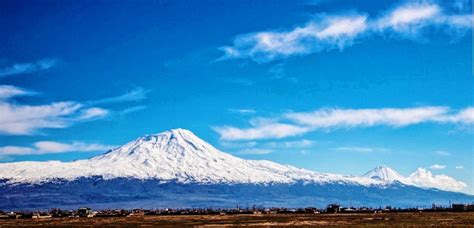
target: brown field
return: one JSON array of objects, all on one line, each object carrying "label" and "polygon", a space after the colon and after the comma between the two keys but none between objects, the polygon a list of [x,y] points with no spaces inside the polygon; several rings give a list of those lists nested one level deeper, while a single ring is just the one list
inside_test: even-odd
[{"label": "brown field", "polygon": [[467,227],[474,227],[474,212],[455,213],[449,212],[425,213],[392,213],[370,214],[284,214],[262,215],[199,215],[157,216],[124,217],[106,218],[64,218],[0,220],[0,227],[37,226],[60,226],[64,227],[79,226],[94,226],[98,227],[109,226],[121,226],[130,227],[147,226],[172,227],[193,226],[197,227],[245,226],[263,227],[272,226],[327,226],[331,225],[340,226],[370,226],[374,227],[387,226],[420,227],[418,226],[444,226]]}]

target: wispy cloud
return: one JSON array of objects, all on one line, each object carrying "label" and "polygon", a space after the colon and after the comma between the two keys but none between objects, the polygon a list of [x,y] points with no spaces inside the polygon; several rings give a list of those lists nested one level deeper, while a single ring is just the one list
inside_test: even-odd
[{"label": "wispy cloud", "polygon": [[151,91],[141,87],[137,87],[124,94],[118,96],[106,98],[101,99],[89,102],[89,103],[94,105],[98,104],[111,103],[132,102],[136,101],[140,101],[146,99],[148,94]]},{"label": "wispy cloud", "polygon": [[109,111],[105,109],[96,107],[92,107],[92,108],[83,109],[80,114],[77,118],[77,120],[87,120],[96,118],[100,118],[105,116],[110,113],[109,112]]},{"label": "wispy cloud", "polygon": [[332,108],[322,109],[307,113],[305,112],[284,114],[286,118],[299,124],[306,125],[316,128],[347,127],[368,127],[378,125],[386,125],[396,127],[400,127],[435,120],[442,117],[442,115],[448,112],[449,108],[445,107],[419,107],[415,108],[409,108],[399,109],[393,108],[371,109],[338,109]]},{"label": "wispy cloud", "polygon": [[147,106],[141,105],[137,106],[135,106],[127,108],[123,110],[119,111],[119,115],[121,115],[121,116],[136,112],[143,110],[147,108]]},{"label": "wispy cloud", "polygon": [[106,151],[113,148],[117,146],[110,145],[96,144],[95,143],[91,144],[86,143],[82,142],[62,143],[53,141],[40,141],[35,143],[31,147],[13,146],[6,146],[0,147],[0,155],[22,155],[45,154],[57,153],[78,152]]},{"label": "wispy cloud", "polygon": [[266,148],[285,149],[297,149],[308,148],[313,146],[317,143],[315,141],[306,139],[302,139],[300,140],[282,141],[272,142],[268,142],[263,144],[264,147]]},{"label": "wispy cloud", "polygon": [[4,102],[0,102],[0,134],[15,135],[30,135],[36,132],[37,130],[47,128],[65,128],[75,123],[94,119],[105,116],[108,112],[107,110],[95,107],[88,108],[81,104],[76,102],[56,102],[44,105],[20,105]]},{"label": "wispy cloud", "polygon": [[143,100],[149,91],[142,88],[136,88],[124,94],[119,96],[102,99],[92,102],[83,103],[72,101],[55,102],[42,105],[19,104],[8,99],[17,96],[35,95],[37,93],[13,86],[5,85],[0,85],[0,134],[9,135],[31,135],[37,133],[39,129],[56,128],[66,128],[77,123],[94,120],[101,119],[107,116],[120,115],[124,115],[144,109],[147,106],[135,106],[119,111],[114,111],[94,106],[98,104],[110,103],[129,102]]},{"label": "wispy cloud", "polygon": [[32,91],[9,85],[0,85],[0,101],[5,100],[18,96],[28,96],[35,95],[36,93]]},{"label": "wispy cloud", "polygon": [[451,13],[444,10],[440,5],[426,1],[416,1],[400,5],[380,14],[383,16],[370,17],[364,13],[355,13],[336,15],[321,14],[304,25],[283,31],[264,31],[240,35],[235,38],[231,46],[225,46],[218,48],[225,53],[218,60],[235,59],[251,59],[257,62],[269,62],[278,59],[283,59],[292,56],[304,55],[336,49],[341,50],[351,45],[357,40],[362,40],[372,36],[387,33],[393,33],[411,39],[418,37],[426,28],[433,28],[451,35],[455,31],[459,32],[471,29],[473,17],[470,12],[460,13]]},{"label": "wispy cloud", "polygon": [[436,154],[442,156],[451,156],[451,153],[447,151],[441,150],[437,150],[439,151],[435,151]]},{"label": "wispy cloud", "polygon": [[447,13],[440,5],[427,1],[414,1],[397,7],[392,10],[387,12],[383,17],[374,22],[375,29],[379,32],[393,32],[400,36],[412,39],[418,37],[429,28],[435,28],[439,31],[445,32],[446,34],[455,35],[458,33],[471,29],[473,23],[473,17],[470,12],[451,14]]},{"label": "wispy cloud", "polygon": [[415,32],[419,30],[421,26],[426,26],[425,22],[426,23],[433,23],[433,18],[439,15],[441,11],[440,7],[436,4],[422,3],[414,2],[416,3],[409,3],[396,8],[393,10],[388,12],[386,15],[375,22],[378,29],[392,29],[399,32]]},{"label": "wispy cloud", "polygon": [[318,23],[312,21],[301,27],[297,27],[290,31],[278,32],[274,32],[270,31],[247,34],[236,37],[232,46],[225,46],[220,48],[224,53],[220,60],[235,58],[250,58],[258,62],[266,62],[295,55],[303,55],[333,49],[341,49],[352,43],[353,39],[363,32],[366,28],[366,17],[362,15],[356,15],[352,16],[333,16],[324,18]]},{"label": "wispy cloud", "polygon": [[244,154],[242,155],[251,154],[262,154],[260,155],[272,153],[275,151],[298,151],[302,154],[307,154],[307,151],[301,149],[310,148],[316,144],[316,142],[312,140],[304,139],[300,140],[296,140],[282,141],[283,140],[275,141],[269,141],[261,143],[252,141],[243,142],[239,142],[221,141],[220,144],[225,148],[229,149],[238,150],[237,154]]},{"label": "wispy cloud", "polygon": [[470,107],[454,112],[449,107],[441,106],[423,106],[425,107],[405,108],[356,109],[324,108],[310,112],[295,112],[283,113],[279,117],[270,119],[259,117],[254,118],[249,121],[251,127],[247,128],[241,128],[229,126],[214,127],[213,129],[220,134],[221,140],[252,140],[261,139],[282,138],[299,135],[313,131],[321,130],[326,131],[341,128],[347,129],[364,127],[385,126],[393,127],[397,128],[424,123],[455,124],[466,125],[471,126],[474,122],[474,109]]},{"label": "wispy cloud", "polygon": [[219,127],[214,127],[214,130],[219,133],[222,140],[249,140],[260,139],[281,138],[298,135],[308,132],[311,129],[304,127],[302,127],[290,124],[286,124],[271,122],[267,122],[263,123],[254,123],[252,128],[242,129],[234,127],[227,126]]},{"label": "wispy cloud", "polygon": [[454,168],[458,169],[464,169],[464,166],[460,165],[459,165]]},{"label": "wispy cloud", "polygon": [[253,114],[257,112],[253,109],[227,109],[228,112],[242,114]]},{"label": "wispy cloud", "polygon": [[343,147],[339,147],[332,149],[336,151],[347,152],[366,153],[383,152],[389,152],[390,150],[386,148],[380,147],[369,147],[351,146],[347,146]]},{"label": "wispy cloud", "polygon": [[50,69],[58,63],[58,59],[43,59],[36,62],[26,63],[17,63],[11,66],[3,68],[0,69],[0,77],[3,77],[13,75],[32,73],[36,72]]},{"label": "wispy cloud", "polygon": [[429,168],[433,170],[441,170],[446,168],[446,165],[435,164],[429,167]]},{"label": "wispy cloud", "polygon": [[250,149],[245,149],[238,152],[238,154],[245,155],[250,155],[248,154],[256,155],[260,155],[269,154],[273,152],[274,151],[269,149],[253,148],[248,148]]}]

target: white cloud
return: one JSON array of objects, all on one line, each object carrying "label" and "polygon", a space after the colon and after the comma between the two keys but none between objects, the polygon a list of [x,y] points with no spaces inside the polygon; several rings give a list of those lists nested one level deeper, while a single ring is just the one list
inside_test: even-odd
[{"label": "white cloud", "polygon": [[316,128],[345,127],[367,127],[379,125],[386,125],[395,127],[399,127],[430,121],[435,119],[446,113],[449,109],[446,107],[419,107],[415,108],[397,109],[393,108],[371,109],[333,109],[329,108],[307,113],[289,113],[285,115],[286,118],[299,124],[306,125]]},{"label": "white cloud", "polygon": [[388,32],[394,32],[404,37],[416,38],[425,28],[436,28],[436,30],[450,35],[454,34],[453,29],[457,31],[466,31],[472,28],[473,17],[469,12],[456,14],[448,13],[439,5],[425,1],[413,1],[397,7],[384,13],[379,17],[371,18],[362,13],[357,13],[337,15],[321,15],[311,20],[304,25],[282,31],[264,31],[238,35],[233,41],[232,46],[225,46],[218,48],[225,53],[218,60],[248,58],[258,62],[268,62],[293,56],[303,55],[336,49],[340,50],[353,44],[356,39],[366,37],[370,35],[382,35]]},{"label": "white cloud", "polygon": [[304,139],[300,140],[286,141],[273,142],[269,142],[265,144],[265,147],[278,148],[287,148],[291,149],[300,148],[307,148],[313,146],[316,142],[312,140]]},{"label": "white cloud", "polygon": [[150,91],[140,87],[137,87],[122,95],[101,99],[94,101],[89,102],[89,103],[94,105],[98,104],[111,103],[116,103],[127,102],[140,101],[146,99],[147,96]]},{"label": "white cloud", "polygon": [[23,155],[32,154],[35,152],[34,148],[29,147],[11,146],[2,146],[4,147],[0,147],[0,154],[3,155]]},{"label": "white cloud", "polygon": [[143,110],[147,108],[147,106],[141,105],[137,106],[130,107],[120,111],[119,114],[120,115],[125,115],[136,112]]},{"label": "white cloud", "polygon": [[228,111],[232,113],[245,114],[253,114],[257,112],[253,109],[227,109]]},{"label": "white cloud", "polygon": [[238,152],[239,154],[246,155],[252,154],[255,155],[262,155],[272,153],[273,151],[269,149],[252,148],[248,148],[250,149],[245,149]]},{"label": "white cloud", "polygon": [[451,122],[455,123],[466,124],[464,125],[474,124],[474,107],[469,107],[460,111],[458,114],[451,116],[446,117],[443,121]]},{"label": "white cloud", "polygon": [[389,150],[390,149],[379,147],[369,147],[351,146],[347,146],[345,147],[340,147],[334,148],[335,151],[348,152],[366,153],[381,152],[388,152]]},{"label": "white cloud", "polygon": [[260,32],[242,35],[236,37],[232,46],[226,46],[219,48],[225,53],[220,59],[222,60],[232,58],[250,58],[258,62],[266,62],[294,55],[308,54],[314,52],[318,52],[333,49],[341,49],[350,44],[355,37],[366,29],[366,17],[363,15],[347,15],[345,16],[338,16],[324,17],[317,21],[312,21],[301,27],[297,27],[292,30],[283,32],[272,31]]},{"label": "white cloud", "polygon": [[457,112],[453,111],[448,107],[440,106],[423,106],[425,107],[407,108],[390,108],[368,109],[354,109],[324,108],[310,112],[296,112],[284,113],[275,119],[257,118],[251,119],[249,123],[252,127],[244,128],[239,128],[230,126],[214,127],[214,130],[220,134],[222,140],[252,140],[261,139],[282,138],[299,135],[310,132],[321,130],[325,131],[340,128],[355,128],[381,126],[397,127],[397,128],[426,123],[451,124],[466,125],[470,126],[474,124],[474,108],[470,107],[461,110]]},{"label": "white cloud", "polygon": [[464,166],[460,165],[459,165],[454,168],[458,169],[464,169]]},{"label": "white cloud", "polygon": [[43,59],[36,62],[30,63],[18,63],[11,66],[0,69],[0,77],[3,77],[13,75],[31,73],[45,70],[49,69],[54,66],[58,63],[58,59]]},{"label": "white cloud", "polygon": [[[106,109],[91,106],[100,103],[111,103],[133,101],[141,100],[146,98],[147,90],[141,88],[137,88],[125,94],[120,96],[103,99],[85,104],[73,101],[57,102],[41,105],[18,104],[8,100],[13,97],[18,96],[34,95],[35,93],[18,87],[5,85],[0,85],[0,134],[11,135],[31,135],[37,133],[38,130],[48,128],[65,128],[79,122],[94,120],[109,116],[112,112]],[[135,106],[118,112],[119,115],[123,115],[140,110],[144,109],[146,106]]]},{"label": "white cloud", "polygon": [[108,145],[96,144],[89,144],[81,142],[74,142],[70,144],[62,143],[51,141],[39,141],[41,142],[36,142],[34,145],[37,149],[38,152],[43,153],[59,153],[77,151],[77,152],[100,151],[105,151],[115,147],[117,146]]},{"label": "white cloud", "polygon": [[437,150],[439,151],[435,151],[436,154],[442,156],[449,156],[452,154],[450,152],[442,150]]},{"label": "white cloud", "polygon": [[473,17],[470,13],[450,14],[446,14],[442,8],[439,5],[425,1],[415,2],[405,4],[400,6],[389,12],[383,17],[379,19],[375,22],[377,31],[381,32],[392,31],[406,37],[416,37],[427,28],[433,27],[448,34],[453,35],[457,33],[471,29],[473,22]]},{"label": "white cloud", "polygon": [[434,175],[428,170],[422,168],[418,168],[415,172],[411,174],[408,178],[410,182],[422,187],[436,188],[444,190],[453,191],[458,191],[462,190],[468,186],[464,182],[458,181],[455,179],[446,175]]},{"label": "white cloud", "polygon": [[433,170],[441,170],[446,168],[446,165],[435,164],[429,167],[429,168]]},{"label": "white cloud", "polygon": [[226,148],[250,148],[255,147],[258,143],[253,141],[241,142],[222,141],[221,141],[220,144],[221,145]]},{"label": "white cloud", "polygon": [[[366,23],[367,17],[362,15],[358,15],[354,16],[347,16],[333,17],[329,17],[324,28],[317,32],[316,35],[319,39],[330,39],[334,41],[344,42],[348,38],[352,38],[356,36],[362,32],[366,30],[367,26]],[[342,48],[344,46],[341,44],[339,44],[339,48]]]},{"label": "white cloud", "polygon": [[81,142],[66,143],[62,143],[51,141],[42,141],[34,143],[33,147],[8,146],[0,147],[0,155],[22,155],[45,154],[57,153],[76,152],[106,151],[117,146],[98,144],[89,144]]},{"label": "white cloud", "polygon": [[97,115],[100,111],[105,112],[107,111],[97,108],[85,108],[82,104],[75,102],[59,102],[43,105],[18,105],[5,102],[0,102],[0,134],[15,135],[30,135],[34,133],[39,129],[48,128],[65,128],[76,122],[83,121],[98,117]]},{"label": "white cloud", "polygon": [[275,123],[263,123],[254,126],[253,128],[241,129],[233,127],[223,126],[225,127],[215,127],[214,130],[219,133],[222,140],[251,140],[255,139],[278,138],[282,138],[301,134],[305,133],[309,130],[305,127],[301,127],[289,124]]},{"label": "white cloud", "polygon": [[382,18],[377,21],[379,28],[383,29],[390,28],[399,31],[403,30],[407,30],[409,26],[421,26],[425,23],[428,22],[434,18],[439,15],[441,10],[439,6],[435,4],[423,3],[408,3],[410,4],[403,5],[389,12],[386,16]]},{"label": "white cloud", "polygon": [[36,94],[36,93],[17,87],[9,85],[0,85],[0,101],[9,99],[13,97],[20,96],[28,96]]},{"label": "white cloud", "polygon": [[109,111],[102,108],[94,107],[90,108],[88,108],[82,111],[81,115],[77,118],[80,120],[85,120],[89,119],[98,118],[106,116],[109,112]]}]

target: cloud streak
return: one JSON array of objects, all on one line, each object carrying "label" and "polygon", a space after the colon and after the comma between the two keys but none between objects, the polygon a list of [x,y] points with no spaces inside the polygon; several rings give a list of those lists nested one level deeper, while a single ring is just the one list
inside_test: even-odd
[{"label": "cloud streak", "polygon": [[0,85],[0,101],[9,99],[14,97],[23,96],[29,96],[34,95],[37,93],[27,90],[17,87],[9,85]]},{"label": "cloud streak", "polygon": [[418,37],[429,28],[436,28],[434,29],[451,35],[455,30],[458,34],[471,29],[473,17],[470,12],[463,12],[454,13],[446,11],[439,5],[425,1],[402,4],[375,17],[370,17],[364,13],[356,13],[337,15],[328,15],[322,14],[303,25],[285,31],[265,31],[239,35],[233,40],[232,46],[224,46],[219,48],[224,54],[217,60],[238,59],[249,59],[261,63],[269,62],[294,56],[306,55],[336,49],[341,50],[351,45],[357,40],[361,41],[365,38],[376,35],[393,34],[401,37],[413,39]]},{"label": "cloud streak", "polygon": [[250,114],[254,114],[257,112],[253,109],[227,109],[228,112],[241,114],[243,115]]},{"label": "cloud streak", "polygon": [[89,102],[92,105],[102,104],[109,103],[114,103],[131,102],[140,101],[146,99],[148,94],[151,91],[140,87],[137,87],[122,95],[117,96],[113,97],[105,98]]},{"label": "cloud streak", "polygon": [[405,108],[356,109],[324,108],[310,112],[297,112],[283,113],[277,118],[272,119],[258,118],[251,119],[249,123],[252,126],[248,128],[241,128],[230,126],[214,127],[214,130],[219,133],[222,140],[254,140],[261,139],[282,138],[300,135],[314,131],[328,131],[338,129],[342,129],[363,128],[379,126],[385,126],[397,128],[426,123],[449,124],[454,124],[472,126],[474,123],[474,107],[469,107],[456,111],[452,111],[449,107],[441,106],[423,106],[425,107]]},{"label": "cloud streak", "polygon": [[446,165],[435,164],[429,167],[429,168],[433,170],[442,170],[446,168]]},{"label": "cloud streak", "polygon": [[365,153],[384,152],[389,152],[390,150],[386,148],[376,147],[369,147],[351,146],[348,146],[344,147],[338,147],[333,149],[333,150],[341,152],[348,152]]},{"label": "cloud streak", "polygon": [[273,152],[274,151],[270,149],[254,148],[248,148],[250,149],[245,149],[238,152],[238,154],[245,155],[262,155],[269,154]]},{"label": "cloud streak", "polygon": [[[101,119],[108,116],[113,116],[114,112],[110,110],[94,106],[98,104],[128,102],[137,101],[145,99],[149,91],[142,88],[136,88],[123,95],[102,99],[92,102],[83,103],[72,101],[53,102],[48,104],[39,105],[19,104],[10,99],[21,96],[30,96],[38,94],[18,87],[7,85],[0,85],[0,135],[32,135],[37,133],[41,129],[67,128],[77,123]],[[145,109],[147,106],[134,106],[115,113],[122,116],[127,114]]]},{"label": "cloud streak", "polygon": [[51,128],[65,128],[77,122],[86,121],[103,117],[107,115],[108,111],[104,109],[96,107],[89,108],[79,103],[70,101],[66,102],[56,102],[44,105],[20,105],[4,102],[0,102],[0,134],[13,135],[30,135],[36,133],[38,129]]},{"label": "cloud streak", "polygon": [[3,77],[14,75],[24,74],[37,72],[47,70],[53,67],[58,63],[58,59],[43,59],[36,62],[28,63],[18,63],[8,67],[2,68],[0,70],[0,78]]},{"label": "cloud streak", "polygon": [[63,143],[52,141],[41,141],[34,143],[32,147],[12,146],[8,146],[0,147],[0,155],[29,155],[48,154],[57,153],[80,152],[105,151],[117,147],[112,145],[94,144],[90,144],[82,142]]}]

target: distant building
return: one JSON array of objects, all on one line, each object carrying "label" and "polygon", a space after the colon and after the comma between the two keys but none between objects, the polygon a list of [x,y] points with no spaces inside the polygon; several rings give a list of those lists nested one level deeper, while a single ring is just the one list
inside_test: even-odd
[{"label": "distant building", "polygon": [[43,212],[36,212],[38,213],[33,213],[32,218],[33,219],[40,219],[51,218],[52,216],[51,214]]},{"label": "distant building", "polygon": [[465,204],[452,204],[452,210],[455,211],[466,211],[467,209],[467,205]]},{"label": "distant building", "polygon": [[80,208],[79,208],[77,212],[80,218],[81,217],[93,217],[94,215],[93,211],[90,208],[84,207]]},{"label": "distant building", "polygon": [[470,211],[474,211],[474,203],[472,204],[467,205],[467,210]]},{"label": "distant building", "polygon": [[339,213],[340,211],[340,205],[336,204],[329,204],[326,209],[326,212],[329,213]]}]

